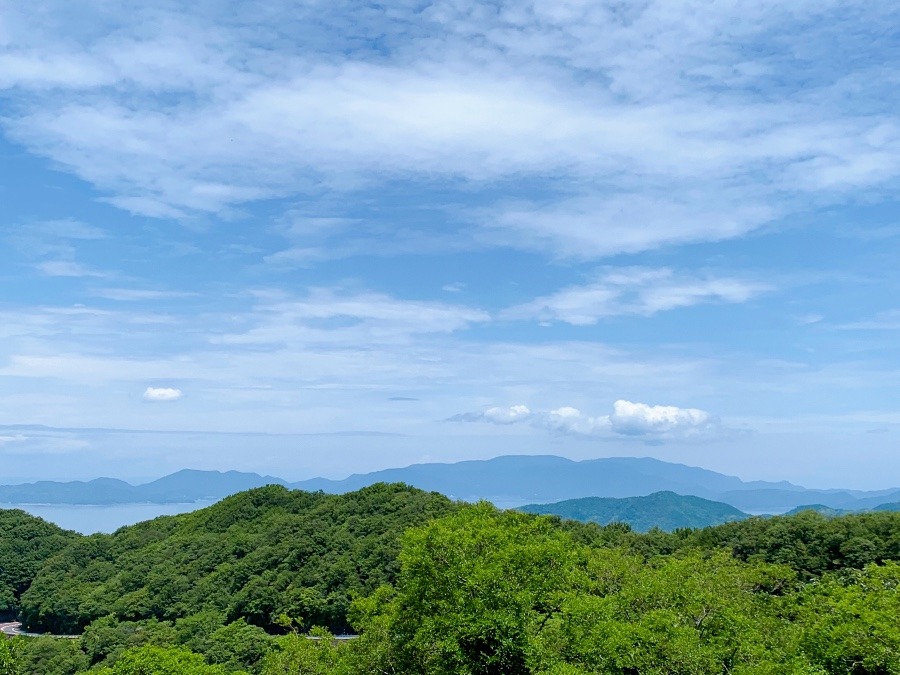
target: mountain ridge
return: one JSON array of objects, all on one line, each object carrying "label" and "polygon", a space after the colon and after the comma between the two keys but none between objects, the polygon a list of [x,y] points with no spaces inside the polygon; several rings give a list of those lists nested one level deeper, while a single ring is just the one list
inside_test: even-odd
[{"label": "mountain ridge", "polygon": [[900,488],[878,490],[810,489],[785,481],[749,481],[710,470],[651,458],[616,457],[575,460],[553,455],[506,455],[484,460],[469,460],[453,463],[424,463],[348,476],[343,479],[315,478],[293,482],[276,477],[236,471],[211,471],[184,469],[138,486],[113,478],[66,482],[44,481],[14,485],[0,485],[0,504],[43,504],[106,505],[140,503],[181,503],[222,498],[243,490],[275,484],[294,489],[332,493],[350,492],[380,482],[401,482],[463,501],[488,500],[511,507],[537,503],[544,504],[588,497],[615,498],[641,497],[664,491],[722,502],[745,512],[778,513],[812,503],[843,510],[865,510],[900,501]]}]

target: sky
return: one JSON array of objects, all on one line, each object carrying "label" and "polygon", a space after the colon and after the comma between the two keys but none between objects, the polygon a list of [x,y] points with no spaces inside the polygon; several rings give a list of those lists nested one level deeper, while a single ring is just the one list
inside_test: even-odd
[{"label": "sky", "polygon": [[0,482],[109,476],[145,481],[184,467],[254,471],[294,480],[434,461],[454,461],[510,454],[554,454],[568,457],[651,456],[754,479],[789,480],[811,487],[881,488],[900,485],[900,105],[900,11],[895,4],[847,0],[423,1],[168,2],[0,1]]}]

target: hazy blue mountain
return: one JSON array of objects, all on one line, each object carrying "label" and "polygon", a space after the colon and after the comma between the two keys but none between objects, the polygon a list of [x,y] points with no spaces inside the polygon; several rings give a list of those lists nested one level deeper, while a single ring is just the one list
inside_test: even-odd
[{"label": "hazy blue mountain", "polygon": [[89,481],[76,481],[66,482],[44,481],[19,485],[0,486],[0,503],[15,504],[77,504],[126,503],[135,501],[135,487],[124,481],[108,478],[99,478]]},{"label": "hazy blue mountain", "polygon": [[668,531],[680,528],[699,528],[743,519],[750,516],[729,505],[693,496],[683,496],[670,491],[660,491],[647,496],[622,498],[608,498],[590,497],[563,501],[550,504],[530,504],[517,509],[528,513],[557,515],[564,518],[586,522],[594,522],[604,525],[614,522],[628,523],[634,530],[645,532],[655,527]]},{"label": "hazy blue mountain", "polygon": [[141,501],[170,503],[194,501],[202,499],[218,499],[239,492],[269,484],[287,485],[285,480],[270,476],[261,476],[255,473],[206,471],[185,469],[148,483],[136,486],[135,490],[142,496]]},{"label": "hazy blue mountain", "polygon": [[872,510],[877,511],[900,511],[900,502],[895,502],[891,503],[887,503],[881,504],[873,508]]},{"label": "hazy blue mountain", "polygon": [[458,499],[469,500],[483,498],[499,501],[538,502],[543,503],[590,496],[625,497],[644,495],[665,490],[711,498],[724,492],[760,488],[769,488],[802,492],[804,488],[787,483],[748,482],[708,470],[646,458],[608,458],[579,461],[553,456],[505,456],[487,460],[477,460],[446,464],[420,464],[407,467],[354,475],[342,480],[314,479],[291,484],[294,488],[332,492],[344,492],[358,489],[373,482],[404,482],[426,490],[434,490]]},{"label": "hazy blue mountain", "polygon": [[896,490],[880,491],[869,493],[845,490],[831,490],[795,489],[787,490],[766,488],[758,489],[732,490],[718,495],[717,499],[743,510],[753,512],[783,512],[813,503],[832,509],[851,511],[867,510],[889,501],[900,501],[900,494]]},{"label": "hazy blue mountain", "polygon": [[47,481],[17,485],[0,486],[0,504],[52,504],[105,505],[152,502],[157,503],[175,503],[217,499],[252,488],[275,483],[285,485],[285,480],[253,473],[183,470],[145,484],[135,486],[121,480],[101,478],[86,482],[82,481],[61,482]]},{"label": "hazy blue mountain", "polygon": [[867,492],[847,490],[811,490],[786,482],[746,481],[709,470],[647,458],[607,458],[579,461],[553,456],[504,456],[488,460],[424,464],[353,475],[340,481],[320,478],[291,483],[275,477],[251,473],[184,470],[148,483],[134,486],[119,480],[105,478],[86,482],[41,482],[0,487],[0,504],[85,504],[172,503],[216,499],[244,490],[269,484],[279,484],[298,489],[338,493],[354,491],[378,482],[403,482],[421,489],[440,492],[453,498],[468,501],[488,499],[505,508],[532,503],[548,503],[587,497],[636,497],[666,491],[723,502],[743,511],[761,513],[779,513],[814,502],[829,508],[852,510],[870,509],[885,503],[900,502],[900,489]]},{"label": "hazy blue mountain", "polygon": [[448,464],[422,464],[364,474],[356,474],[342,480],[314,479],[291,484],[295,488],[339,493],[358,489],[377,481],[404,482],[426,490],[434,490],[461,500],[489,499],[502,506],[517,506],[530,503],[548,503],[587,497],[621,497],[644,496],[663,490],[685,495],[693,495],[729,504],[740,510],[759,513],[782,513],[795,507],[814,502],[833,508],[860,510],[889,501],[900,501],[897,488],[870,492],[846,490],[812,490],[786,482],[746,481],[704,469],[666,462],[650,458],[610,458],[576,461],[554,456],[504,456],[489,460],[477,460]]}]

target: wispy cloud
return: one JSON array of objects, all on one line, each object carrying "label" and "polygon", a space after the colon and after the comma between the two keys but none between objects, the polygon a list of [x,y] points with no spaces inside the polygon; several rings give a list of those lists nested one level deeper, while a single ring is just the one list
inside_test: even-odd
[{"label": "wispy cloud", "polygon": [[231,345],[339,344],[370,345],[408,341],[412,336],[420,335],[453,333],[490,320],[490,315],[479,309],[443,303],[402,300],[384,294],[369,292],[350,292],[341,289],[313,288],[304,296],[298,297],[279,292],[259,292],[257,304],[250,318],[251,324],[244,332],[230,332],[216,339],[215,343]]},{"label": "wispy cloud", "polygon": [[485,421],[497,424],[511,424],[527,420],[532,418],[532,412],[526,405],[519,404],[507,407],[492,407],[480,412],[463,413],[450,418],[451,421],[461,421],[470,422]]},{"label": "wispy cloud", "polygon": [[851,331],[889,331],[900,330],[900,309],[892,309],[877,313],[877,314],[871,317],[856,321],[844,323],[837,326],[839,329]]},{"label": "wispy cloud", "polygon": [[92,295],[110,300],[126,302],[139,301],[151,301],[169,299],[174,299],[192,297],[197,294],[187,292],[129,288],[99,288],[91,291]]},{"label": "wispy cloud", "polygon": [[631,314],[649,316],[664,311],[706,303],[739,303],[744,302],[770,289],[767,283],[726,277],[708,276],[693,276],[677,273],[669,269],[621,268],[602,272],[598,280],[591,284],[568,288],[551,295],[505,310],[501,316],[508,319],[536,319],[542,321],[560,321],[575,325],[592,325],[607,317]]},{"label": "wispy cloud", "polygon": [[93,269],[74,261],[62,260],[46,261],[38,264],[37,269],[45,275],[53,277],[104,277],[109,276],[109,273]]},{"label": "wispy cloud", "polygon": [[[842,58],[829,32],[836,19],[853,19],[856,30],[842,34],[849,54],[872,47],[866,28],[890,21],[890,9],[859,5],[850,18],[843,3],[805,3],[787,10],[770,2],[703,8],[704,21],[684,23],[690,3],[651,2],[625,10],[610,3],[518,6],[504,1],[488,14],[470,2],[437,2],[423,11],[403,3],[382,14],[365,11],[350,25],[344,2],[317,17],[276,5],[268,16],[275,31],[291,13],[291,25],[308,27],[309,35],[261,55],[235,16],[212,29],[191,10],[145,9],[139,30],[133,17],[108,6],[92,11],[94,22],[118,26],[113,37],[70,33],[52,53],[43,48],[52,27],[38,27],[26,13],[10,12],[15,31],[2,53],[5,75],[0,84],[15,92],[19,102],[4,124],[16,139],[97,186],[114,205],[158,218],[227,210],[251,199],[312,193],[323,188],[357,192],[389,180],[414,185],[461,181],[480,204],[496,203],[471,217],[485,244],[524,247],[584,258],[652,249],[663,245],[738,237],[798,208],[798,199],[832,202],[860,186],[880,187],[900,175],[900,128],[883,101],[890,88],[876,77],[877,64]],[[540,178],[544,196],[522,203],[502,188],[504,180]],[[381,36],[385,49],[377,60],[353,38],[363,25]],[[805,52],[783,50],[783,37],[803,34]],[[302,245],[280,258],[302,263],[312,252]],[[854,81],[873,85],[856,89],[851,106],[845,90]],[[49,2],[64,17],[67,7]]]}]

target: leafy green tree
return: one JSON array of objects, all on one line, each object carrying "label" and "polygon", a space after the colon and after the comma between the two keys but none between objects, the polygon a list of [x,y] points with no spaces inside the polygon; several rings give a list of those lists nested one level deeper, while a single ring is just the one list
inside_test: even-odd
[{"label": "leafy green tree", "polygon": [[107,660],[114,661],[123,650],[144,645],[166,646],[173,645],[176,640],[176,631],[170,624],[153,619],[139,622],[126,621],[120,622],[112,615],[95,620],[86,628],[80,639],[80,645],[92,664]]},{"label": "leafy green tree", "polygon": [[353,669],[349,670],[349,645],[340,644],[333,640],[333,636],[326,629],[314,629],[307,635],[293,633],[280,637],[276,648],[265,657],[262,663],[261,675],[340,675],[367,671]]},{"label": "leafy green tree", "polygon": [[[406,533],[400,558],[401,568],[396,594],[386,608],[394,672],[447,674],[452,673],[492,674],[526,672],[536,637],[559,611],[564,594],[580,583],[579,557],[583,551],[567,535],[555,528],[550,520],[511,512],[499,512],[489,504],[483,503]],[[373,626],[376,641],[386,638],[376,622]],[[371,607],[360,609],[360,616],[373,616]],[[366,636],[360,648],[370,647],[371,637]]]},{"label": "leafy green tree", "polygon": [[23,640],[19,658],[21,675],[72,675],[90,666],[90,659],[81,649],[78,640],[54,638],[52,637],[32,637]]},{"label": "leafy green tree", "polygon": [[123,653],[113,666],[91,671],[92,675],[226,675],[229,671],[218,665],[208,665],[202,656],[181,648],[166,648],[154,646],[146,646],[138,648],[133,648]]},{"label": "leafy green tree", "polygon": [[0,675],[21,675],[19,657],[18,659],[19,645],[17,641],[7,639],[5,636],[0,635]]},{"label": "leafy green tree", "polygon": [[590,566],[591,586],[574,592],[565,603],[562,619],[548,637],[550,666],[561,660],[590,672],[689,673],[755,672],[781,668],[783,672],[805,672],[809,665],[801,658],[796,660],[795,634],[780,613],[784,594],[793,587],[793,573],[788,568],[740,563],[725,553],[659,557],[646,564],[640,559],[617,550],[595,551]]},{"label": "leafy green tree", "polygon": [[237,670],[241,669],[254,670],[256,666],[274,646],[273,639],[260,628],[246,623],[243,619],[239,620],[219,628],[209,636],[199,651],[204,654],[210,662],[224,665],[229,670]]},{"label": "leafy green tree", "polygon": [[803,629],[802,647],[812,660],[830,673],[847,673],[855,675],[878,675],[886,673],[900,673],[900,627],[897,622],[900,611],[900,564],[889,562],[882,566],[870,565],[863,570],[841,575],[830,575],[804,589],[799,598],[799,605],[794,618]]}]

